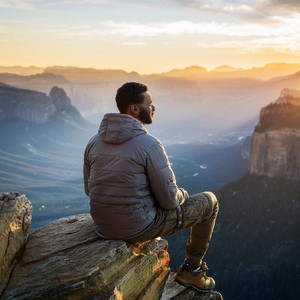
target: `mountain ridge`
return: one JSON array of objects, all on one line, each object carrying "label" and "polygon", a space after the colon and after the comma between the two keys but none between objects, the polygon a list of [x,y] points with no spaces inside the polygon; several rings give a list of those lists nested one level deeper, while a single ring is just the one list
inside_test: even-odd
[{"label": "mountain ridge", "polygon": [[3,121],[13,119],[18,119],[35,123],[45,123],[53,119],[60,119],[75,124],[78,122],[85,122],[79,111],[71,104],[71,100],[67,96],[64,90],[56,86],[52,87],[49,96],[42,92],[36,91],[30,89],[18,88],[10,86],[5,84],[6,85],[0,85],[0,121]]},{"label": "mountain ridge", "polygon": [[196,65],[188,66],[184,68],[177,68],[167,71],[156,73],[151,73],[143,74],[135,71],[127,72],[121,69],[102,69],[90,67],[60,66],[37,67],[33,66],[29,67],[15,66],[0,66],[0,73],[11,73],[23,75],[31,75],[44,74],[64,72],[65,73],[73,71],[74,72],[96,73],[117,74],[119,77],[121,73],[136,76],[148,76],[185,77],[188,73],[188,77],[199,78],[205,78],[205,74],[209,78],[229,78],[244,77],[265,79],[269,79],[273,77],[286,76],[286,75],[300,71],[300,63],[281,63],[268,63],[262,66],[256,66],[248,68],[240,68],[227,65],[220,65],[209,71],[205,67]]}]

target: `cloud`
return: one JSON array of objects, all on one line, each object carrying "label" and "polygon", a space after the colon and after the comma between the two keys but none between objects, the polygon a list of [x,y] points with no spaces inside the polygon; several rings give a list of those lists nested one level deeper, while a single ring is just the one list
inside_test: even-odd
[{"label": "cloud", "polygon": [[59,0],[49,1],[45,0],[43,1],[44,6],[54,6],[73,5],[86,5],[91,4],[100,5],[112,2],[109,0]]},{"label": "cloud", "polygon": [[28,10],[29,9],[33,9],[37,3],[41,3],[41,1],[37,0],[38,1],[20,0],[0,0],[0,7],[8,8]]},{"label": "cloud", "polygon": [[132,6],[154,8],[160,8],[162,5],[171,7],[178,6],[195,9],[203,11],[209,11],[217,13],[251,15],[270,15],[274,10],[278,11],[284,7],[286,11],[300,11],[300,0],[209,0],[146,0],[142,1],[138,0],[129,0],[125,1],[121,0],[0,0],[0,7],[5,7],[19,9],[30,9],[50,6],[75,5],[86,5],[91,4],[96,5],[111,4],[115,6],[122,4],[128,7]]},{"label": "cloud", "polygon": [[[195,41],[206,36],[205,41],[215,42],[217,39],[239,43],[243,39],[254,47],[271,45],[275,47],[288,48],[297,51],[296,47],[299,47],[300,33],[300,0],[290,0],[285,1],[277,0],[213,0],[209,1],[199,0],[147,0],[143,1],[133,0],[126,1],[116,0],[27,0],[0,0],[0,6],[11,7],[23,9],[32,9],[38,6],[60,5],[95,4],[99,5],[112,4],[115,8],[117,3],[126,5],[126,12],[131,9],[131,5],[152,5],[156,7],[160,2],[164,5],[183,6],[199,10],[199,20],[208,20],[202,17],[201,13],[207,11],[218,13],[210,15],[212,21],[195,21],[189,20],[157,21],[156,15],[147,18],[143,18],[139,21],[118,21],[113,19],[101,22],[78,19],[77,26],[70,24],[52,24],[51,28],[37,28],[33,30],[46,30],[50,34],[59,38],[70,38],[79,37],[94,38],[98,36],[116,36],[125,37],[129,42],[123,42],[123,45],[143,44],[143,42],[130,41],[136,38],[170,36],[192,36]],[[220,18],[219,13],[229,14],[231,18]],[[132,16],[128,13],[128,19]]]},{"label": "cloud", "polygon": [[[147,38],[152,37],[171,36],[193,36],[193,41],[202,40],[205,35],[205,43],[198,43],[198,46],[206,48],[230,48],[248,51],[255,51],[272,48],[277,51],[288,53],[300,53],[300,13],[297,17],[293,18],[273,17],[273,24],[247,23],[209,22],[176,21],[172,22],[150,22],[146,23],[136,22],[123,22],[109,21],[98,23],[97,25],[78,28],[63,28],[62,36],[66,35],[86,37],[109,36],[115,35],[127,38],[143,38],[145,41],[122,42],[121,45],[144,45]],[[220,42],[216,42],[219,38]]]},{"label": "cloud", "polygon": [[[300,53],[300,13],[297,18],[289,19],[281,17],[274,17],[274,24],[247,23],[243,24],[223,22],[196,22],[186,21],[164,22],[151,22],[147,23],[135,22],[126,22],[108,21],[86,26],[71,26],[67,24],[58,25],[49,32],[63,39],[82,38],[90,38],[94,39],[98,37],[111,36],[116,36],[130,40],[128,41],[121,41],[120,44],[124,46],[141,45],[145,45],[149,37],[155,38],[164,36],[163,40],[168,41],[167,36],[173,37],[180,36],[193,36],[191,39],[199,46],[206,48],[228,48],[249,51],[255,51],[272,48],[278,51],[289,53]],[[198,44],[197,40],[206,41]],[[143,39],[141,42],[135,39]]]},{"label": "cloud", "polygon": [[[300,12],[300,0],[214,0],[210,1],[204,0],[175,0],[175,2],[181,6],[198,10],[202,12],[208,11],[209,12],[228,15],[235,17],[255,20],[253,19],[262,20],[271,17],[275,15],[285,15],[285,16],[294,14],[296,12]],[[169,0],[171,4],[174,1]]]},{"label": "cloud", "polygon": [[121,42],[120,45],[125,46],[141,46],[146,45],[146,43],[141,41],[129,41],[125,42]]},{"label": "cloud", "polygon": [[0,7],[16,9],[25,10],[39,9],[40,8],[53,6],[74,5],[98,4],[100,4],[110,3],[112,1],[110,0],[50,0],[0,0]]},{"label": "cloud", "polygon": [[252,6],[254,1],[228,1],[222,0],[224,1],[218,0],[207,1],[199,0],[176,0],[176,2],[183,6],[184,6],[196,9],[217,12],[227,12],[225,13],[234,12],[247,12],[252,11]]},{"label": "cloud", "polygon": [[209,34],[224,36],[248,37],[253,36],[269,37],[273,36],[284,35],[288,36],[292,34],[296,36],[300,36],[300,25],[298,19],[285,19],[278,17],[273,20],[278,24],[278,26],[262,24],[247,23],[245,24],[220,22],[195,22],[187,21],[161,22],[139,23],[141,22],[121,22],[111,21],[101,22],[98,29],[94,29],[94,33],[98,32],[98,34],[109,35],[136,36],[145,36],[170,35],[200,35]]},{"label": "cloud", "polygon": [[269,5],[282,6],[290,6],[295,8],[299,8],[300,10],[300,4],[299,0],[270,0],[266,3],[269,3]]},{"label": "cloud", "polygon": [[235,49],[235,51],[240,53],[245,52],[250,53],[248,52],[256,53],[268,51],[270,50],[282,53],[295,54],[300,54],[300,44],[299,39],[295,38],[279,37],[273,37],[269,38],[262,38],[247,40],[247,42],[241,41],[225,41],[209,43],[199,42],[195,44],[202,48],[211,49],[215,49],[219,50],[222,49],[226,49],[230,50]]}]

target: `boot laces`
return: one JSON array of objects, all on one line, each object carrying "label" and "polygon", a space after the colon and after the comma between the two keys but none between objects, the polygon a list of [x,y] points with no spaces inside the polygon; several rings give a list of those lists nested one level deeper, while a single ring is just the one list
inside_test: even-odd
[{"label": "boot laces", "polygon": [[184,263],[181,267],[186,270],[194,274],[202,273],[203,277],[207,278],[206,273],[207,270],[209,270],[207,264],[204,262],[202,262],[202,263],[198,268],[194,269],[193,268],[190,264],[186,263]]}]

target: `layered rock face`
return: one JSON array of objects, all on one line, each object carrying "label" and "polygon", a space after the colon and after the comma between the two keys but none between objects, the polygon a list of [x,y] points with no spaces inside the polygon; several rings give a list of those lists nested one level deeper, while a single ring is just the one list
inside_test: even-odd
[{"label": "layered rock face", "polygon": [[276,102],[269,105],[261,110],[259,122],[254,131],[252,138],[252,145],[250,161],[250,174],[265,175],[269,177],[284,177],[288,179],[296,180],[300,179],[300,100],[299,91],[295,91],[283,90],[280,97]]},{"label": "layered rock face", "polygon": [[140,244],[128,245],[123,241],[102,240],[95,234],[92,220],[89,215],[80,215],[59,220],[30,235],[26,248],[21,260],[16,266],[2,299],[110,299],[159,299],[162,293],[164,285],[169,273],[169,256],[166,250],[167,245],[165,240],[155,240]]},{"label": "layered rock face", "polygon": [[0,83],[0,121],[14,119],[36,123],[45,123],[53,119],[64,119],[68,121],[72,120],[77,121],[83,120],[78,110],[72,105],[70,100],[67,96],[63,89],[54,86],[50,92],[49,96],[40,92],[29,90],[16,88],[6,85]]},{"label": "layered rock face", "polygon": [[0,296],[7,283],[10,275],[10,274],[15,263],[16,258],[21,251],[27,239],[30,225],[31,223],[32,209],[31,202],[23,195],[16,193],[0,193]]}]

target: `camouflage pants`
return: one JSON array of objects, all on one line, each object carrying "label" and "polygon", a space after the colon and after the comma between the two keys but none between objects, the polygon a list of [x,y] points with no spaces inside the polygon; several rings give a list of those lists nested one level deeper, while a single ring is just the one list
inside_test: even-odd
[{"label": "camouflage pants", "polygon": [[190,228],[190,233],[186,248],[186,261],[192,265],[198,265],[202,260],[208,248],[212,235],[219,208],[217,199],[213,193],[209,192],[203,192],[190,196],[189,198],[179,209],[165,210],[158,208],[157,215],[154,224],[140,235],[128,241],[131,242],[140,242],[158,237],[162,237],[173,234],[184,228]]}]

